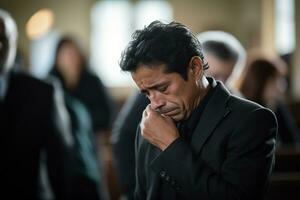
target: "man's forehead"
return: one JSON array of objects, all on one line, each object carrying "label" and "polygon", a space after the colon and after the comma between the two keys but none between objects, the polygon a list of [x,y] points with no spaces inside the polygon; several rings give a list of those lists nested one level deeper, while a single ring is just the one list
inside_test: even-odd
[{"label": "man's forehead", "polygon": [[136,71],[131,73],[133,79],[140,88],[150,87],[154,85],[155,84],[168,80],[171,74],[165,72],[165,68],[161,67],[152,67],[140,66]]}]

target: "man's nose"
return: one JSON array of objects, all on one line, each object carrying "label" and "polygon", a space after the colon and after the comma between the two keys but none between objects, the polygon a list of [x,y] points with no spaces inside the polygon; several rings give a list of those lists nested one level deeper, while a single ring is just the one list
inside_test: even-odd
[{"label": "man's nose", "polygon": [[151,94],[149,97],[151,103],[150,104],[152,109],[154,110],[158,110],[165,104],[163,98],[161,98],[161,95],[157,94],[153,93],[155,94]]}]

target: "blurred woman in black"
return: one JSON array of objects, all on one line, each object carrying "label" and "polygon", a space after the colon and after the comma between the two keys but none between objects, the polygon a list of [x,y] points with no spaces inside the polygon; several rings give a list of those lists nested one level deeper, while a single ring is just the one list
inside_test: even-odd
[{"label": "blurred woman in black", "polygon": [[74,154],[76,165],[74,175],[72,195],[75,200],[92,199],[96,200],[103,199],[107,199],[107,195],[103,170],[100,157],[97,153],[97,142],[95,133],[103,132],[110,128],[112,112],[111,100],[107,93],[105,88],[99,78],[92,73],[88,67],[87,60],[77,44],[71,37],[63,37],[58,43],[55,54],[55,58],[53,67],[51,74],[60,80],[64,89],[65,97],[65,103],[70,115],[72,126],[72,131],[75,143],[75,150]]},{"label": "blurred woman in black", "polygon": [[276,115],[278,122],[278,138],[282,145],[287,146],[298,146],[300,143],[300,135],[299,130],[284,100],[284,96],[286,85],[285,76],[287,72],[287,67],[283,61],[278,58],[269,58],[261,56],[253,56],[249,56],[243,80],[242,79],[241,85],[240,92],[248,99],[256,102],[273,110]]}]

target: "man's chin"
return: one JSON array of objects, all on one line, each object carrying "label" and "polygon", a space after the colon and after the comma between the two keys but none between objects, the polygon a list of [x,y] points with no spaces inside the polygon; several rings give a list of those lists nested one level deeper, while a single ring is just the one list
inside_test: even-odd
[{"label": "man's chin", "polygon": [[167,117],[170,117],[173,121],[177,122],[182,120],[182,116],[180,110],[176,109],[166,112],[162,113],[161,114]]},{"label": "man's chin", "polygon": [[174,122],[178,122],[182,120],[182,117],[179,115],[171,115],[173,116],[169,116]]}]

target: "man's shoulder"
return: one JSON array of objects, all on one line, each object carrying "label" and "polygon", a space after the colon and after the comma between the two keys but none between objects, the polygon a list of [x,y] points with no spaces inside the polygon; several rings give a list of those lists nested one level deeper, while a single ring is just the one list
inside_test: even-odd
[{"label": "man's shoulder", "polygon": [[228,106],[232,109],[230,110],[241,112],[250,112],[254,110],[260,109],[264,109],[264,107],[257,103],[246,99],[238,96],[232,95],[231,95],[228,101]]},{"label": "man's shoulder", "polygon": [[232,115],[233,118],[237,119],[236,123],[237,122],[241,122],[249,118],[253,118],[253,121],[258,121],[264,119],[265,122],[268,118],[271,121],[276,122],[276,118],[274,112],[269,109],[261,105],[249,100],[239,97],[232,95],[228,102],[228,107],[230,108]]},{"label": "man's shoulder", "polygon": [[[254,102],[246,99],[237,95],[231,93],[224,85],[219,82],[217,82],[217,86],[214,93],[212,100],[213,104],[213,107],[217,106],[214,104],[218,104],[219,108],[222,109],[224,105],[226,109],[226,110],[230,112],[232,117],[236,117],[240,119],[240,117],[242,117],[255,110],[267,110],[271,112],[270,110],[265,108],[257,103]],[[225,106],[224,104],[225,101]]]},{"label": "man's shoulder", "polygon": [[26,73],[17,72],[19,73],[15,73],[11,74],[10,78],[9,87],[9,94],[13,96],[13,98],[17,98],[16,97],[21,99],[25,102],[26,101],[34,103],[41,102],[43,102],[43,104],[47,104],[47,102],[51,102],[53,98],[54,93],[54,89],[53,85],[48,82],[43,81],[36,78]]}]

